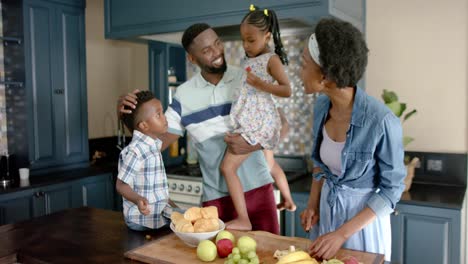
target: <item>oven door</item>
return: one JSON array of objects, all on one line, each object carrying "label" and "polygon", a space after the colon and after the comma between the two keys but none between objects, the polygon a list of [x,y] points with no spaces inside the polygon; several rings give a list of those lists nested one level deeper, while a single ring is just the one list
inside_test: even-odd
[{"label": "oven door", "polygon": [[176,205],[185,210],[191,207],[201,207],[202,203],[201,198],[201,196],[197,195],[183,194],[171,192],[169,192],[169,197]]}]

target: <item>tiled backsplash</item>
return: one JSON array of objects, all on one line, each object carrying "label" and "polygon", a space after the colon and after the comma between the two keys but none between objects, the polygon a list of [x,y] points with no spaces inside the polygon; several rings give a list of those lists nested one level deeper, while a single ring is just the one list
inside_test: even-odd
[{"label": "tiled backsplash", "polygon": [[[6,153],[8,149],[7,128],[6,104],[5,90],[5,86],[2,82],[0,85],[0,154]],[[4,81],[4,58],[3,45],[0,45],[0,81]],[[2,12],[1,3],[0,4],[0,34],[4,35],[3,34]]]},{"label": "tiled backsplash", "polygon": [[[288,98],[276,98],[278,106],[282,108],[289,123],[290,129],[289,133],[279,145],[275,151],[276,154],[283,155],[302,155],[311,153],[312,143],[312,115],[315,96],[305,94],[300,76],[301,60],[300,58],[307,39],[308,35],[298,35],[294,36],[288,36],[282,37],[283,44],[288,55],[289,61],[289,65],[284,67],[287,73],[291,84],[292,92],[292,96]],[[224,43],[225,49],[225,56],[228,64],[233,65],[240,66],[242,58],[244,57],[244,51],[242,47],[242,42],[240,41],[227,41]],[[199,69],[187,61],[187,74],[189,78]],[[272,43],[270,46],[273,47]]]}]

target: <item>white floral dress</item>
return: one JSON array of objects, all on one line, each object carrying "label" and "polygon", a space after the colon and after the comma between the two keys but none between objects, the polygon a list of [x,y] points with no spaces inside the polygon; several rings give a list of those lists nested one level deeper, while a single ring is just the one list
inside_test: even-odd
[{"label": "white floral dress", "polygon": [[[246,83],[246,74],[242,79],[242,87],[236,91],[237,93],[233,102],[230,114],[231,125],[233,126],[233,132],[241,134],[246,141],[253,146],[259,143],[264,149],[274,149],[279,141],[281,125],[281,120],[275,105],[272,94],[259,90],[252,86]],[[264,81],[271,83],[275,82],[272,76],[268,73],[267,69],[268,61],[276,53],[266,53],[254,58],[245,58],[243,68],[244,69],[250,68],[252,73]]]}]

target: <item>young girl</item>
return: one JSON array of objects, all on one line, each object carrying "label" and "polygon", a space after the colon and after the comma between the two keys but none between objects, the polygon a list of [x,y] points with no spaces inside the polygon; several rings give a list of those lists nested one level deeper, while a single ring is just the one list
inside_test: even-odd
[{"label": "young girl", "polygon": [[[290,97],[291,91],[288,78],[282,65],[288,63],[281,41],[279,27],[276,15],[272,10],[260,10],[252,5],[250,11],[242,20],[240,30],[246,57],[244,67],[247,73],[242,86],[238,91],[237,99],[233,102],[230,115],[234,133],[239,133],[251,145],[261,144],[272,175],[278,188],[283,196],[284,202],[278,205],[279,209],[295,210],[296,206],[293,202],[285,174],[275,161],[273,151],[280,139],[281,119],[271,95]],[[240,181],[236,173],[239,167],[249,154],[237,155],[227,151],[220,168],[225,179],[237,214],[237,218],[227,223],[227,228],[241,230],[251,230],[252,226],[248,216],[243,189]],[[268,43],[272,36],[276,47],[274,53],[270,50]]]}]

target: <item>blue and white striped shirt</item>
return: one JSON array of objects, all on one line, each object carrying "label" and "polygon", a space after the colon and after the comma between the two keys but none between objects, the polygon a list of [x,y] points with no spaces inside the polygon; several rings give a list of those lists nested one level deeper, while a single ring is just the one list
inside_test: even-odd
[{"label": "blue and white striped shirt", "polygon": [[[198,73],[188,81],[178,87],[171,104],[165,113],[168,121],[168,132],[174,134],[183,136],[185,131],[193,138],[203,176],[203,201],[209,201],[230,195],[229,194],[224,178],[220,173],[220,164],[223,159],[226,148],[224,137],[225,133],[229,131],[229,116],[235,90],[241,88],[242,70],[232,66],[228,66],[227,70],[218,84],[214,85],[208,82]],[[243,186],[244,192],[260,187],[273,182],[262,151],[254,151],[242,164],[238,170],[238,174]]]},{"label": "blue and white striped shirt", "polygon": [[118,171],[118,178],[130,186],[134,191],[148,200],[151,213],[145,216],[139,212],[138,206],[127,199],[123,198],[123,212],[126,220],[149,228],[159,228],[169,223],[172,210],[168,203],[169,196],[167,179],[161,153],[162,140],[154,139],[136,130],[135,129],[131,143],[121,151],[119,160]]}]

